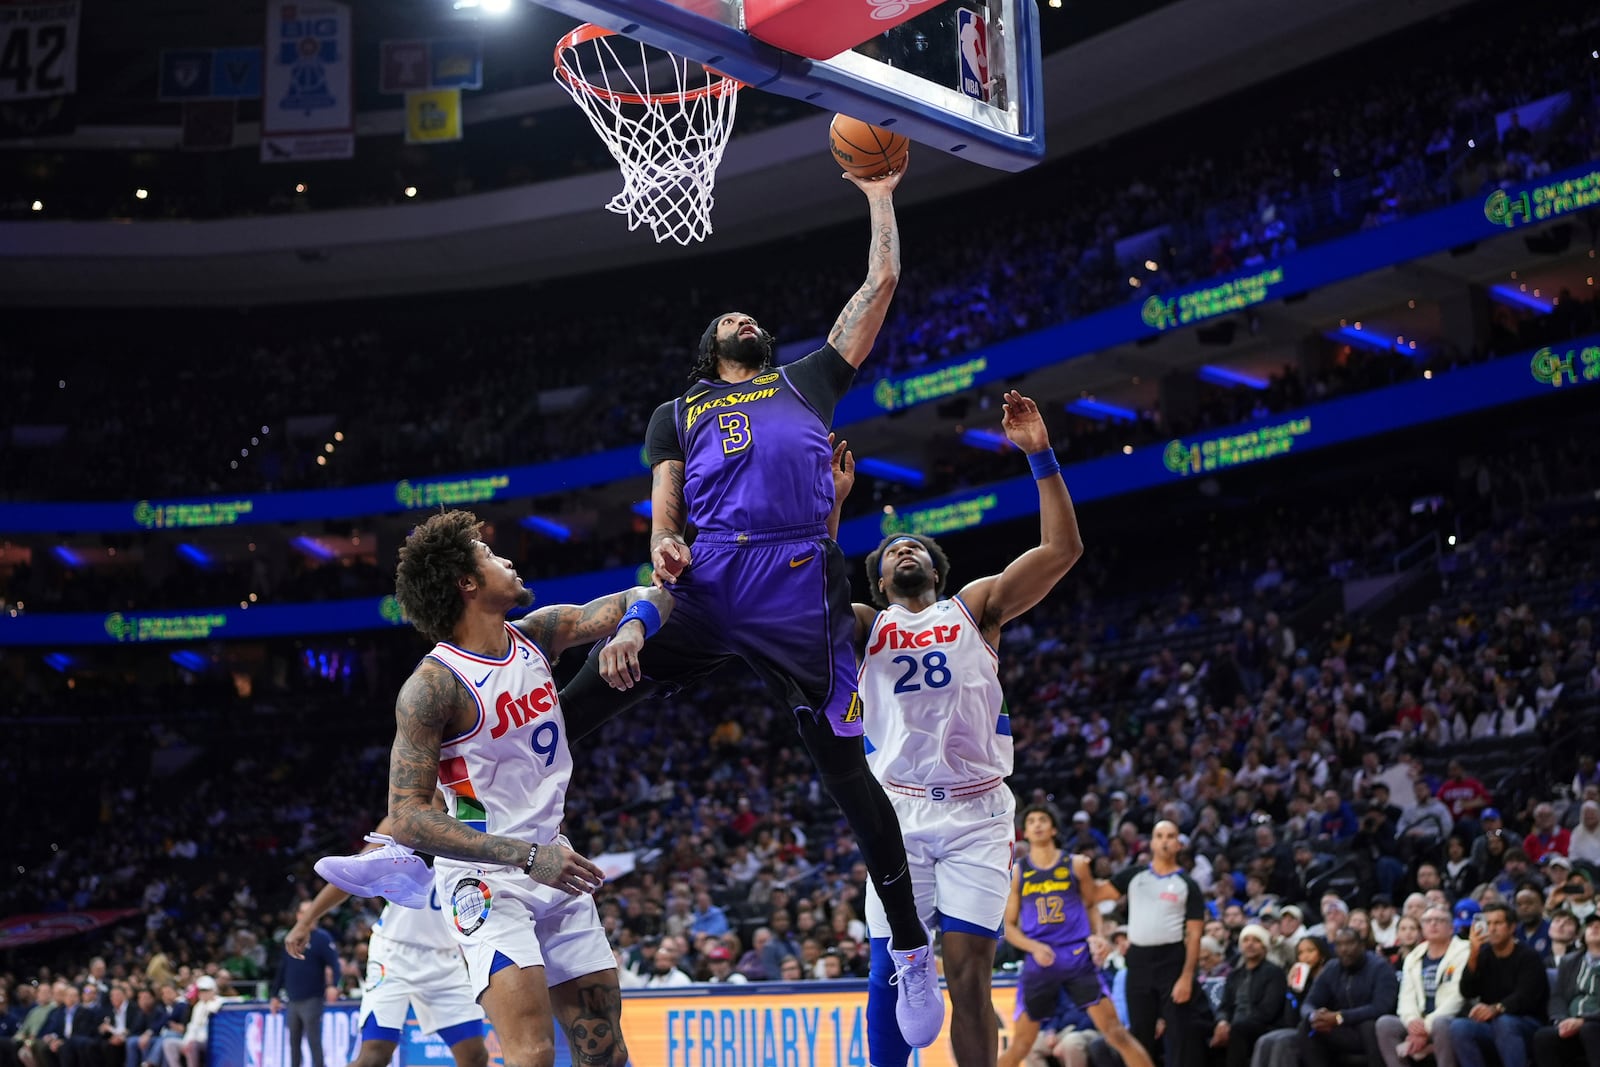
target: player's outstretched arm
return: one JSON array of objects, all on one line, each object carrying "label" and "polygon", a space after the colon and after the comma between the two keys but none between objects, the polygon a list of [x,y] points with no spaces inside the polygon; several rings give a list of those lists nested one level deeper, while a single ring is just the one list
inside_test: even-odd
[{"label": "player's outstretched arm", "polygon": [[656,584],[674,583],[691,561],[691,552],[684,535],[687,528],[687,509],[684,493],[685,465],[683,460],[667,459],[653,464],[651,496],[652,511],[651,558]]},{"label": "player's outstretched arm", "polygon": [[846,303],[828,336],[828,341],[852,367],[859,368],[870,353],[886,316],[900,273],[900,242],[892,195],[907,169],[903,162],[901,168],[879,178],[865,179],[845,176],[868,196],[871,232],[867,280]]},{"label": "player's outstretched arm", "polygon": [[1083,554],[1083,545],[1073,504],[1051,447],[1048,432],[1035,402],[1014,390],[1006,393],[1002,426],[1008,438],[1027,455],[1036,478],[1040,497],[1041,543],[1015,560],[1000,574],[974,581],[958,594],[979,621],[987,637],[996,633],[1001,626],[1037,605]]},{"label": "player's outstretched arm", "polygon": [[605,637],[613,638],[600,653],[598,668],[603,678],[616,689],[629,689],[641,679],[638,654],[644,643],[670,615],[673,605],[672,596],[662,587],[637,587],[596,599],[582,606],[555,605],[537,610],[513,624],[552,658],[568,648],[591,643]]},{"label": "player's outstretched arm", "polygon": [[600,869],[559,842],[531,843],[475,830],[434,806],[441,738],[461,696],[456,678],[445,667],[424,662],[403,686],[396,705],[397,734],[391,750],[388,815],[396,841],[435,856],[523,869],[533,880],[572,893],[593,891],[604,879]]}]

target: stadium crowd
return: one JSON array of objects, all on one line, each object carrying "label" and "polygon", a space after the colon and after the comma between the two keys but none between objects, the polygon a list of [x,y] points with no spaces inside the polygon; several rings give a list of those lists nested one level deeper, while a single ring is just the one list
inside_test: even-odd
[{"label": "stadium crowd", "polygon": [[[14,400],[0,451],[1,492],[16,498],[148,497],[345,484],[548,459],[639,442],[652,405],[679,390],[703,321],[736,298],[785,339],[819,338],[858,279],[859,267],[830,232],[786,247],[784,267],[751,271],[748,255],[730,254],[705,276],[760,278],[741,293],[701,283],[663,294],[657,274],[553,282],[527,294],[376,305],[353,330],[348,309],[307,308],[290,317],[213,315],[195,319],[200,348],[174,342],[155,316],[38,316],[0,337],[0,382]],[[1374,226],[1497,185],[1600,156],[1592,57],[1577,46],[1594,24],[1553,3],[1549,21],[1530,18],[1508,28],[1490,5],[1475,5],[1418,50],[1414,33],[1377,46],[1405,53],[1379,77],[1338,81],[1302,74],[1278,91],[1252,91],[1261,108],[1245,137],[1221,144],[1194,131],[1230,125],[1234,102],[1186,115],[1174,137],[1137,136],[1023,176],[1009,201],[1028,206],[953,223],[945,205],[903,211],[907,264],[880,350],[865,365],[869,376],[927,365],[1137,297],[1257,263],[1359,226]],[[1553,124],[1500,139],[1494,116],[1566,90],[1572,103]],[[120,334],[119,361],[84,373],[82,358],[108,329]],[[349,447],[328,457],[324,437],[296,436],[295,421],[344,431]],[[635,292],[627,330],[606,329],[619,285]],[[440,375],[444,358],[452,368],[484,367],[481,373]]]}]

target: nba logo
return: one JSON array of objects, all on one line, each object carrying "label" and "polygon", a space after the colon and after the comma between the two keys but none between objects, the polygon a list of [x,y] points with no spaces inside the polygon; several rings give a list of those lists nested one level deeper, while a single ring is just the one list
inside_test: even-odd
[{"label": "nba logo", "polygon": [[957,8],[960,67],[960,88],[965,95],[986,102],[990,95],[986,21],[981,14],[966,8]]}]

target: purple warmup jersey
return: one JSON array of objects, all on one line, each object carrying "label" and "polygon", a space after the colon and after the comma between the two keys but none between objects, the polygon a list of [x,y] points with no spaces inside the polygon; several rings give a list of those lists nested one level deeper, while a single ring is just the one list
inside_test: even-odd
[{"label": "purple warmup jersey", "polygon": [[1021,860],[1021,894],[1020,927],[1026,937],[1059,948],[1086,942],[1091,933],[1089,918],[1074,877],[1070,856],[1062,852],[1056,865],[1043,869],[1035,867],[1026,853]]},{"label": "purple warmup jersey", "polygon": [[703,532],[722,533],[778,529],[826,522],[833,500],[827,425],[780,368],[736,384],[702,380],[675,403],[675,420],[679,443],[685,455],[685,493],[689,521]]}]

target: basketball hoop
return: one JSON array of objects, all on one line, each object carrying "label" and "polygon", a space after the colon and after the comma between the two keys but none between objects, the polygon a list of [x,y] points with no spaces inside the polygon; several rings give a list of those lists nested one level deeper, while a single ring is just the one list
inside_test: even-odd
[{"label": "basketball hoop", "polygon": [[649,224],[657,243],[670,238],[685,246],[710,234],[715,174],[732,129],[740,83],[692,61],[587,23],[562,37],[555,48],[555,76],[584,111],[623,171],[624,187],[607,205],[608,210],[626,216],[630,230]]}]

